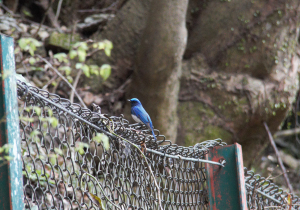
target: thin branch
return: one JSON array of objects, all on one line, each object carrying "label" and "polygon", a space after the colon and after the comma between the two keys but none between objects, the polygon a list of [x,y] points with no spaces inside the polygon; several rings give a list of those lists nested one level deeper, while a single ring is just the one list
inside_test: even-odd
[{"label": "thin branch", "polygon": [[53,65],[41,56],[40,55],[36,55],[47,64],[48,64],[51,69],[56,72],[58,76],[62,78],[67,84],[74,92],[77,97],[82,105],[85,107],[83,108],[87,108],[85,104],[82,99],[77,92],[73,87],[68,81],[57,69],[52,66]]},{"label": "thin branch", "polygon": [[61,7],[63,0],[59,0],[59,1],[56,13],[55,18],[55,22],[59,21],[58,20],[58,18],[60,14]]},{"label": "thin branch", "polygon": [[285,179],[287,185],[289,189],[290,193],[293,193],[293,189],[290,183],[289,179],[287,175],[287,172],[279,155],[279,153],[274,141],[274,140],[267,124],[266,123],[265,121],[264,124],[266,130],[268,134],[269,139],[274,150],[279,164],[283,172],[283,175]]},{"label": "thin branch", "polygon": [[40,29],[44,22],[50,8],[51,8],[53,1],[50,1],[50,5],[49,3],[48,6],[42,19],[42,21],[41,21],[37,30],[33,36],[34,37],[36,37]]},{"label": "thin branch", "polygon": [[73,103],[74,97],[74,89],[75,91],[79,80],[82,73],[82,69],[80,69],[77,75],[73,84],[73,88],[70,95],[70,99],[71,103]]},{"label": "thin branch", "polygon": [[295,128],[293,129],[278,131],[274,134],[274,138],[285,137],[297,134],[300,134],[300,128]]},{"label": "thin branch", "polygon": [[59,76],[57,75],[56,75],[51,78],[53,79],[51,79],[44,85],[42,89],[46,90],[45,89]]},{"label": "thin branch", "polygon": [[56,80],[57,86],[56,84],[52,90],[52,94],[53,92],[55,94],[59,85],[60,81],[61,83],[62,78],[60,77]]},{"label": "thin branch", "polygon": [[73,43],[74,34],[75,34],[77,26],[78,20],[74,20],[76,21],[73,21],[72,32],[70,36],[69,47],[70,49]]},{"label": "thin branch", "polygon": [[[105,192],[99,183],[99,181],[92,175],[86,172],[84,172],[81,177],[80,182],[80,187],[82,187],[82,180],[84,175],[87,175],[95,180],[97,184],[101,190],[103,194],[107,201],[117,208],[120,209],[122,208],[119,207],[114,203],[106,196]],[[102,209],[102,208],[100,205],[99,207]],[[86,190],[82,190],[83,192]]]},{"label": "thin branch", "polygon": [[12,11],[2,3],[0,3],[0,6],[7,12],[14,17],[15,17],[15,15],[13,11]]}]

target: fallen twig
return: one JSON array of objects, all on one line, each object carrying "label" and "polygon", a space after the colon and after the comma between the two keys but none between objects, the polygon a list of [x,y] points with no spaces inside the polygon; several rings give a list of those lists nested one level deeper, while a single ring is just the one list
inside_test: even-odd
[{"label": "fallen twig", "polygon": [[56,75],[52,77],[53,78],[49,80],[49,81],[41,88],[45,90],[58,76]]},{"label": "fallen twig", "polygon": [[73,88],[70,95],[70,99],[71,103],[73,103],[74,97],[74,89],[75,91],[79,80],[82,73],[82,69],[80,69],[77,75],[73,84]]},{"label": "fallen twig", "polygon": [[285,179],[287,186],[289,189],[290,193],[293,193],[293,189],[290,183],[289,179],[287,175],[287,172],[279,155],[278,150],[275,144],[274,140],[267,124],[266,123],[265,121],[264,124],[266,130],[268,134],[269,139],[274,150],[279,164],[283,172],[283,175]]}]

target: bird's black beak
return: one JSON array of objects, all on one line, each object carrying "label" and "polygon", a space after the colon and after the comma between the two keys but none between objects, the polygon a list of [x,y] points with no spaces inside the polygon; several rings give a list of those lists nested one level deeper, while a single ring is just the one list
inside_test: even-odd
[{"label": "bird's black beak", "polygon": [[129,102],[130,102],[130,99],[126,100]]}]

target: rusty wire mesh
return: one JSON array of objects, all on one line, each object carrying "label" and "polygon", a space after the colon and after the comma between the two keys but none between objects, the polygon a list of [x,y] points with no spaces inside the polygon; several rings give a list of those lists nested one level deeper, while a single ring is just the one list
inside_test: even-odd
[{"label": "rusty wire mesh", "polygon": [[[158,141],[154,141],[153,137],[145,127],[138,124],[130,124],[123,116],[117,117],[111,117],[89,110],[49,92],[32,87],[18,81],[18,94],[23,168],[24,192],[24,201],[27,209],[99,209],[117,209],[114,204],[121,209],[158,209],[158,192],[148,167],[138,150],[124,141],[120,137],[124,138],[137,145],[146,145],[146,157],[160,189],[160,196],[164,209],[208,209],[208,194],[204,164],[200,162],[171,158],[166,155],[177,155],[188,158],[204,159],[210,147],[226,144],[220,140],[212,140],[197,144],[193,147],[183,147],[173,144],[156,130]],[[286,205],[287,194],[273,184],[250,171],[245,170],[245,178],[247,193],[247,201],[249,209],[261,209],[265,207]],[[100,132],[107,135],[109,139],[109,149],[105,149],[103,141],[99,141],[95,138]],[[293,205],[299,203],[299,198],[292,195]],[[148,151],[152,149],[165,155],[158,155]],[[87,176],[82,177],[86,173],[93,175],[97,181]],[[293,209],[300,209],[299,205],[294,205]],[[111,130],[118,135],[112,135]],[[96,199],[101,199],[101,204]]]},{"label": "rusty wire mesh", "polygon": [[[209,148],[218,145],[225,145],[221,140],[206,141],[194,147],[183,147],[172,144],[156,131],[159,139],[156,143],[146,128],[138,124],[129,124],[127,120],[122,117],[108,117],[99,113],[93,112],[58,96],[25,84],[18,81],[18,92],[23,168],[24,190],[24,200],[27,209],[36,206],[40,209],[101,209],[99,202],[95,201],[99,197],[105,209],[117,209],[112,203],[116,204],[121,209],[158,209],[158,192],[148,167],[138,150],[134,147],[123,141],[118,137],[124,137],[137,145],[147,144],[146,156],[157,183],[160,188],[160,196],[162,204],[165,209],[207,209],[208,201],[204,163],[166,157],[166,155],[178,155],[182,157],[203,159]],[[103,142],[96,141],[95,136],[100,133],[105,133],[109,138],[109,149],[105,151]],[[95,176],[98,182],[88,176],[84,176],[81,183],[82,175],[86,172]],[[165,155],[159,155],[147,151],[152,149]],[[118,136],[111,135],[110,130],[114,131]],[[54,123],[53,118],[58,119],[58,124]]]},{"label": "rusty wire mesh", "polygon": [[[289,194],[283,190],[266,178],[262,177],[258,174],[254,174],[254,171],[248,171],[245,167],[244,171],[247,196],[247,201],[249,209],[256,209],[260,210],[267,209],[300,209],[300,198],[292,194]],[[290,203],[288,200],[290,195]]]}]

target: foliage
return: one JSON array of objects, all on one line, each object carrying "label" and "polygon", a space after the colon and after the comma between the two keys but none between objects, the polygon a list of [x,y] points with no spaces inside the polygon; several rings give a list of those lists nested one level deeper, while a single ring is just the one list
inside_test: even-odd
[{"label": "foliage", "polygon": [[42,46],[42,43],[37,40],[33,38],[29,37],[30,38],[22,38],[18,40],[18,44],[19,48],[16,48],[16,49],[15,53],[19,52],[21,50],[27,52],[29,52],[31,56],[34,56],[34,54],[37,48]]},{"label": "foliage", "polygon": [[78,42],[74,44],[68,55],[64,53],[61,53],[54,55],[54,58],[57,58],[60,63],[63,64],[58,69],[65,72],[67,76],[71,73],[71,68],[69,68],[69,63],[67,58],[72,59],[70,60],[77,58],[78,62],[74,65],[76,69],[81,69],[86,76],[89,77],[92,75],[101,76],[103,80],[105,80],[110,76],[111,72],[111,66],[107,64],[103,64],[100,68],[98,65],[94,65],[92,64],[90,65],[86,63],[87,57],[91,56],[91,55],[100,50],[104,50],[105,54],[109,57],[111,55],[111,51],[113,47],[111,42],[107,40],[104,40],[104,41],[91,44],[88,44],[88,42]]},{"label": "foliage", "polygon": [[101,133],[97,133],[97,135],[92,139],[99,143],[103,142],[103,145],[105,150],[109,150],[109,139],[105,134]]},{"label": "foliage", "polygon": [[[106,40],[99,42],[94,42],[89,40],[85,42],[78,42],[73,45],[71,49],[68,53],[57,53],[53,55],[51,63],[54,63],[58,70],[65,76],[67,80],[71,83],[73,82],[73,78],[71,75],[73,69],[81,70],[85,75],[86,77],[90,77],[92,75],[100,76],[103,81],[107,80],[111,73],[111,66],[108,64],[104,64],[100,66],[93,64],[87,64],[87,58],[91,56],[95,53],[99,51],[103,50],[106,56],[110,56],[113,47],[112,42]],[[18,45],[15,50],[15,54],[18,54],[22,52],[26,52],[30,54],[30,56],[23,59],[23,64],[29,64],[31,70],[36,71],[36,70],[43,71],[48,68],[45,66],[44,68],[38,65],[40,61],[41,63],[41,59],[36,56],[36,52],[37,48],[42,46],[42,43],[37,40],[33,38],[22,38],[18,40]],[[56,85],[55,80],[51,84]],[[74,60],[75,64],[70,61]],[[74,74],[77,75],[78,73]]]}]

